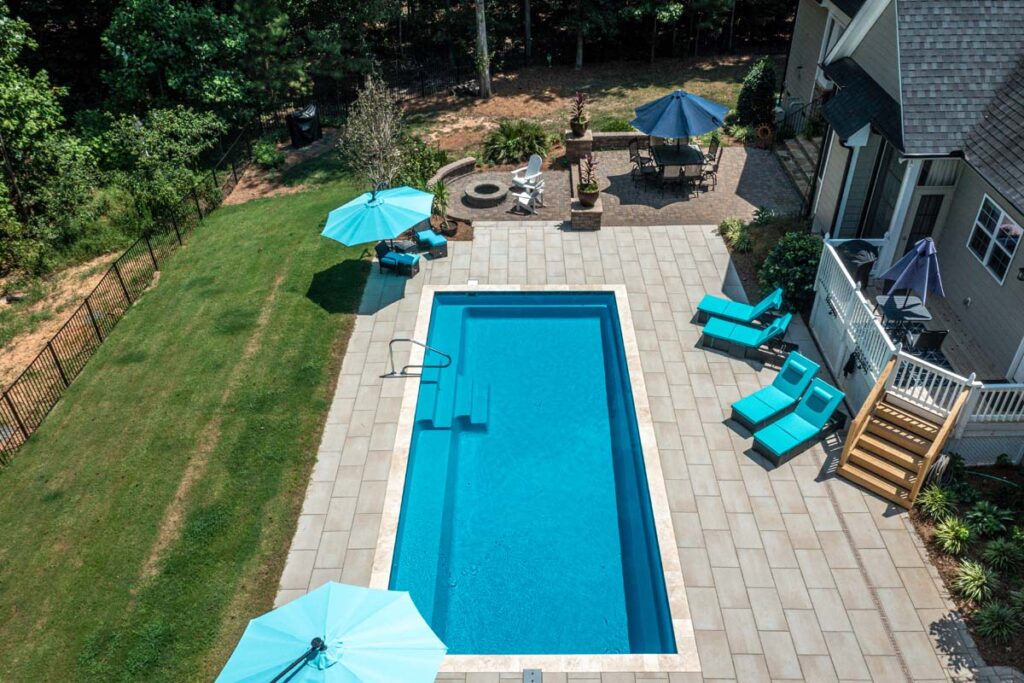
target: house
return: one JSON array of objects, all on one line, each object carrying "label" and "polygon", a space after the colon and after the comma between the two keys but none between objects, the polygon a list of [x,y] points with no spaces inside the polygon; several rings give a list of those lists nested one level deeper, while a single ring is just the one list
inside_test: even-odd
[{"label": "house", "polygon": [[[827,237],[810,326],[836,372],[845,369],[853,410],[860,410],[891,356],[916,366],[898,377],[912,379],[908,401],[940,422],[950,416],[950,396],[921,384],[930,381],[963,387],[970,397],[951,419],[956,422],[951,444],[974,462],[992,461],[1001,454],[1024,458],[1024,250],[1020,246],[1024,223],[1024,0],[800,0],[782,93],[784,108],[809,107],[823,119],[824,131],[807,205],[814,231]],[[946,297],[929,296],[930,325],[949,332],[944,348],[950,366],[940,368],[900,351],[901,339],[882,326],[873,298],[883,286],[876,279],[862,292],[835,250],[845,241],[859,238],[879,252],[871,273],[876,277],[925,236],[935,240]]]}]

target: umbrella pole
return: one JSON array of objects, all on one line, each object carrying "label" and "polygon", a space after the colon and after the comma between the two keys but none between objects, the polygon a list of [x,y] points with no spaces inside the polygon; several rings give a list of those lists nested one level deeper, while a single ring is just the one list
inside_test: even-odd
[{"label": "umbrella pole", "polygon": [[285,679],[286,676],[290,677],[289,673],[299,665],[307,661],[318,652],[326,650],[327,646],[321,638],[317,637],[312,640],[310,649],[290,664],[282,671],[273,678],[269,683],[277,683]]}]

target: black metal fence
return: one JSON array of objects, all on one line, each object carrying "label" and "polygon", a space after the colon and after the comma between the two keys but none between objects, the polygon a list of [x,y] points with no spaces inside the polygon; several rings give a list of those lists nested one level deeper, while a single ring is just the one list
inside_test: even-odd
[{"label": "black metal fence", "polygon": [[[200,222],[237,184],[251,156],[251,143],[266,129],[255,121],[236,134],[207,174],[185,194],[177,204],[164,210],[147,234],[137,240],[117,258],[95,287],[29,365],[0,395],[0,464],[7,464],[10,457],[34,432],[122,317],[149,285],[160,265],[185,242]],[[268,128],[273,120],[267,119]]]}]

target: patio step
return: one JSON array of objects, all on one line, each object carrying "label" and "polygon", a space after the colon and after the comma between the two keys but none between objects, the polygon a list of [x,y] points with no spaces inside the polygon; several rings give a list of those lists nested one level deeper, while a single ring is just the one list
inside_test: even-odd
[{"label": "patio step", "polygon": [[912,506],[909,490],[892,482],[878,476],[852,462],[848,462],[839,468],[839,474],[884,498],[900,505],[908,509]]},{"label": "patio step", "polygon": [[785,141],[776,148],[776,153],[787,173],[805,198],[809,196],[817,166],[818,147],[814,141],[810,141],[800,136],[796,136]]},{"label": "patio step", "polygon": [[895,424],[888,422],[883,419],[872,416],[867,425],[867,432],[882,441],[888,442],[899,449],[924,456],[931,445],[932,441],[913,432],[908,431]]},{"label": "patio step", "polygon": [[940,426],[932,421],[882,400],[875,409],[874,416],[900,428],[924,438],[931,442],[937,437]]},{"label": "patio step", "polygon": [[892,462],[886,458],[880,457],[875,453],[864,450],[859,443],[851,452],[848,462],[877,476],[906,489],[911,489],[918,476],[917,470],[909,470]]},{"label": "patio step", "polygon": [[880,438],[873,434],[866,432],[857,439],[856,446],[874,455],[882,458],[899,467],[915,472],[919,471],[922,458],[915,453],[903,449],[893,443]]}]

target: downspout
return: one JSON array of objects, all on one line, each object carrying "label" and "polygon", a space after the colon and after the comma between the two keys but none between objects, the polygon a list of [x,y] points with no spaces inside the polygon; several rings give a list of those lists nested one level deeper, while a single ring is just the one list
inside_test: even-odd
[{"label": "downspout", "polygon": [[[785,91],[788,72],[788,66],[790,61],[795,34],[795,28],[800,4],[801,0],[795,0],[795,8],[793,16],[793,22],[783,70],[783,77],[778,97],[780,105]],[[734,9],[735,11],[735,2]]]}]

